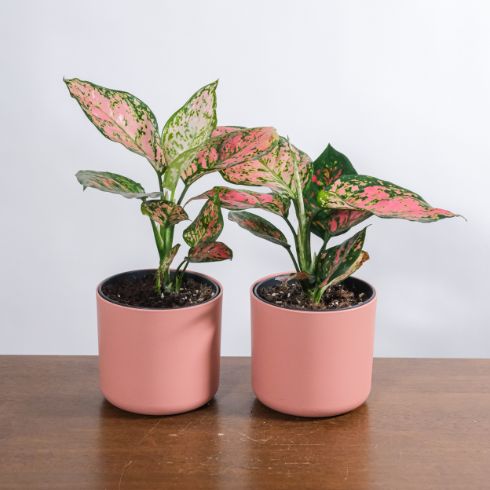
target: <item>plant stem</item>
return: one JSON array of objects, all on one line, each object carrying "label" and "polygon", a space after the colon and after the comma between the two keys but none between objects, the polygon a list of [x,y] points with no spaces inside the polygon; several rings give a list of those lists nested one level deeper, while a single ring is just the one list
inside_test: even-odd
[{"label": "plant stem", "polygon": [[293,156],[294,175],[296,191],[294,202],[295,209],[298,221],[297,247],[300,270],[307,272],[310,272],[311,264],[311,255],[309,235],[309,228],[304,203],[301,180],[299,175],[299,171],[297,161],[295,156],[292,152]]},{"label": "plant stem", "polygon": [[287,246],[283,248],[285,248],[289,254],[293,262],[296,272],[300,272],[300,269],[297,262],[295,257],[291,250],[291,247],[289,246]]},{"label": "plant stem", "polygon": [[163,259],[164,253],[164,249],[163,242],[161,237],[160,232],[155,222],[150,218],[150,220],[154,236],[155,241],[159,255],[161,261],[162,257]]},{"label": "plant stem", "polygon": [[190,187],[186,184],[183,189],[181,194],[177,202],[178,205],[181,205],[182,202],[186,193],[189,188]]}]

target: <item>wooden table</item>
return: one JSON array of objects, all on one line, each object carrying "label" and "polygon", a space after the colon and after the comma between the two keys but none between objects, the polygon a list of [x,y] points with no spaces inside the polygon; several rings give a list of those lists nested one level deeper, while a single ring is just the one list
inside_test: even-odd
[{"label": "wooden table", "polygon": [[300,419],[273,412],[255,400],[250,387],[248,358],[223,358],[221,388],[216,399],[207,406],[188,414],[165,417],[138,416],[121,411],[104,401],[98,390],[96,357],[0,356],[0,489],[7,489],[186,489],[394,489],[490,489],[490,360],[376,359],[373,392],[367,404],[350,414],[328,419]]}]

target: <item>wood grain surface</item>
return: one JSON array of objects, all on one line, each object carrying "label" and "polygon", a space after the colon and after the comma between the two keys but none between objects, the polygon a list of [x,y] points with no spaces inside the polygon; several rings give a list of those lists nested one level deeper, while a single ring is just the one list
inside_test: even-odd
[{"label": "wood grain surface", "polygon": [[0,356],[0,489],[143,489],[299,489],[490,489],[490,360],[380,359],[375,360],[373,392],[367,403],[350,414],[328,419],[300,419],[273,412],[255,400],[250,385],[250,360],[246,358],[223,358],[221,387],[215,400],[203,408],[187,414],[165,417],[138,416],[121,411],[107,403],[98,391],[96,357]]}]

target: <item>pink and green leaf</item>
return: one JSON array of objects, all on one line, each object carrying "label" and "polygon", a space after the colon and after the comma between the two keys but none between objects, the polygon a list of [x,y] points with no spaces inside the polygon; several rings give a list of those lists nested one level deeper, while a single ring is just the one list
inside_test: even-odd
[{"label": "pink and green leaf", "polygon": [[154,168],[158,171],[162,171],[165,165],[159,142],[158,125],[155,116],[147,105],[135,96],[126,92],[109,89],[90,82],[77,79],[64,80],[71,95],[75,98],[88,118],[104,136],[112,141],[120,143],[130,150],[147,158]]},{"label": "pink and green leaf", "polygon": [[106,192],[117,194],[127,198],[135,198],[158,197],[161,193],[146,193],[143,187],[138,183],[128,178],[121,175],[108,172],[102,172],[86,170],[77,172],[76,177],[79,182],[83,187],[84,191],[88,187],[97,189]]},{"label": "pink and green leaf", "polygon": [[187,244],[192,247],[202,243],[207,243],[216,241],[223,228],[223,217],[219,203],[215,200],[208,200],[204,205],[196,219],[191,224],[183,233],[183,237]]},{"label": "pink and green leaf", "polygon": [[279,138],[274,128],[264,127],[259,128],[239,129],[228,132],[224,132],[213,138],[195,153],[190,153],[185,161],[179,162],[179,172],[185,184],[188,186],[207,173],[220,170],[261,157],[269,152],[275,145]]},{"label": "pink and green leaf", "polygon": [[444,209],[434,208],[430,205],[418,194],[387,181],[364,175],[347,175],[337,180],[326,190],[320,192],[318,196],[319,205],[324,208],[347,209],[365,211],[383,218],[397,218],[421,222],[431,222],[446,218],[454,217],[458,215]]},{"label": "pink and green leaf", "polygon": [[354,235],[349,239],[336,246],[330,248],[321,253],[317,260],[317,274],[321,282],[319,288],[327,288],[344,280],[356,271],[370,257],[362,248],[365,240],[366,228]]},{"label": "pink and green leaf", "polygon": [[284,247],[290,247],[285,236],[277,227],[262,217],[246,211],[233,211],[228,214],[229,220],[234,222],[254,235]]},{"label": "pink and green leaf", "polygon": [[323,239],[325,236],[332,237],[340,235],[346,232],[351,228],[372,216],[372,214],[368,212],[358,210],[338,209],[329,209],[321,210],[321,209],[316,212],[311,221],[311,231],[316,235]]},{"label": "pink and green leaf", "polygon": [[233,132],[240,130],[245,129],[244,127],[240,126],[217,126],[212,133],[211,137],[216,137]]},{"label": "pink and green leaf", "polygon": [[189,250],[188,257],[189,262],[197,263],[204,262],[212,262],[221,261],[229,259],[232,259],[233,255],[232,250],[228,246],[221,242],[207,242],[203,243],[200,243],[196,245]]},{"label": "pink and green leaf", "polygon": [[162,261],[159,268],[161,273],[163,273],[168,270],[177,254],[181,244],[177,244],[173,246],[168,254]]},{"label": "pink and green leaf", "polygon": [[222,177],[229,182],[235,184],[258,186],[265,186],[276,192],[287,194],[294,197],[296,193],[294,181],[294,168],[293,161],[297,161],[299,176],[304,186],[308,180],[311,160],[305,153],[291,145],[286,139],[280,138],[278,144],[273,147],[272,150],[259,157],[236,164],[227,166],[221,170]]},{"label": "pink and green leaf", "polygon": [[311,232],[323,239],[327,233],[328,236],[336,236],[346,232],[352,227],[368,218],[370,213],[357,211],[335,210],[322,210],[319,206],[317,201],[319,192],[323,190],[343,175],[356,175],[357,173],[352,164],[346,156],[336,150],[329,144],[316,160],[312,163],[313,170],[310,180],[304,190],[305,207],[308,213],[311,217]]},{"label": "pink and green leaf", "polygon": [[216,111],[216,91],[218,80],[203,87],[191,96],[189,100],[169,118],[163,129],[161,143],[166,160],[170,163],[179,155],[187,150],[201,146],[210,138],[213,131],[216,127],[217,120]]},{"label": "pink and green leaf", "polygon": [[212,189],[200,195],[194,197],[188,201],[199,199],[213,199],[217,198],[221,206],[226,209],[233,211],[245,210],[255,208],[267,210],[281,216],[286,216],[288,213],[290,201],[279,194],[269,193],[260,193],[256,192],[230,188],[222,186],[217,186]]},{"label": "pink and green leaf", "polygon": [[150,217],[154,221],[162,225],[174,225],[182,221],[189,219],[187,214],[183,208],[179,205],[170,201],[164,200],[150,200],[142,203],[141,206],[141,212],[145,215]]}]

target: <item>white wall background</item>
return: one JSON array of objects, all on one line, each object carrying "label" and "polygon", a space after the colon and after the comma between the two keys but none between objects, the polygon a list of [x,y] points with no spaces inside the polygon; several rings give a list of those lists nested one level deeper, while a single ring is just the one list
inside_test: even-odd
[{"label": "white wall background", "polygon": [[[412,0],[408,2],[385,0],[276,1],[252,0],[245,2],[211,1],[3,1],[0,21],[1,117],[0,354],[91,354],[96,352],[95,285],[104,277],[125,270],[155,266],[156,256],[151,231],[136,202],[96,191],[83,192],[73,176],[78,169],[100,169],[124,174],[154,190],[154,174],[144,159],[103,138],[84,116],[62,83],[62,76],[84,78],[109,87],[129,90],[147,102],[162,122],[199,87],[219,77],[219,120],[220,124],[273,125],[314,158],[329,142],[348,155],[359,171],[390,180],[421,193],[431,203],[466,215],[468,222],[455,218],[430,225],[391,220],[372,220],[366,247],[372,258],[357,275],[375,284],[379,297],[376,354],[380,356],[490,357],[490,327],[488,286],[490,143],[490,4],[485,1]],[[222,239],[236,251],[233,262],[195,267],[217,277],[225,286],[223,349],[224,355],[249,355],[249,285],[260,276],[291,268],[284,250],[251,236],[228,221]],[[219,176],[209,176],[193,188],[194,194],[220,182]]]}]

